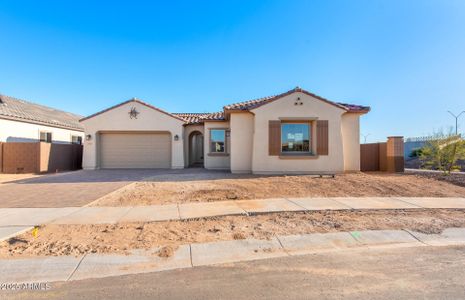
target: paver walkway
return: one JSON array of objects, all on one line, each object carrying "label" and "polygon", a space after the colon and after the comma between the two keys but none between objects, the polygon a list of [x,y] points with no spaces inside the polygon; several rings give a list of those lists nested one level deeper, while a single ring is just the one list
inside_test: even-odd
[{"label": "paver walkway", "polygon": [[129,255],[113,254],[88,254],[80,256],[65,256],[38,258],[0,259],[0,282],[9,283],[67,281],[152,272],[167,270],[262,259],[316,253],[364,248],[397,247],[411,247],[465,245],[465,228],[450,228],[444,230],[442,234],[425,235],[420,233],[403,230],[388,230],[307,234],[286,236],[276,236],[268,240],[235,240],[183,245],[177,248],[172,257],[162,258],[157,255],[158,248],[133,250]]},{"label": "paver walkway", "polygon": [[42,207],[76,207],[85,205],[105,195],[131,183],[145,180],[161,182],[166,181],[206,180],[225,178],[244,178],[245,175],[231,174],[230,172],[215,170],[206,170],[202,168],[191,168],[187,169],[117,169],[95,170],[83,170],[65,173],[41,175],[30,178],[26,178],[7,176],[2,176],[11,180],[6,179],[0,182],[0,207],[6,208],[9,207],[21,208]]},{"label": "paver walkway", "polygon": [[80,171],[70,172],[59,174],[51,174],[37,177],[15,180],[0,184],[0,207],[24,207],[28,208],[35,207],[69,207],[82,206],[124,186],[151,176],[155,173],[153,170],[82,170]]}]

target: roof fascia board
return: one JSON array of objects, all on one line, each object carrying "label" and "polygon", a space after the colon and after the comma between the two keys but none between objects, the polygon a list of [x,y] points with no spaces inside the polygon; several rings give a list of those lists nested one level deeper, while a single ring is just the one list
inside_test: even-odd
[{"label": "roof fascia board", "polygon": [[107,112],[127,104],[133,102],[138,103],[152,109],[169,116],[178,120],[184,123],[185,123],[185,120],[180,117],[177,116],[169,113],[149,104],[139,100],[135,99],[131,99],[129,100],[128,100],[108,108],[81,119],[78,121],[81,122],[87,120]]},{"label": "roof fascia board", "polygon": [[65,126],[51,123],[43,122],[32,120],[22,118],[3,116],[5,115],[0,115],[0,119],[19,122],[23,123],[27,123],[37,125],[47,126],[50,127],[63,129],[81,132],[84,132],[84,129],[72,127]]}]

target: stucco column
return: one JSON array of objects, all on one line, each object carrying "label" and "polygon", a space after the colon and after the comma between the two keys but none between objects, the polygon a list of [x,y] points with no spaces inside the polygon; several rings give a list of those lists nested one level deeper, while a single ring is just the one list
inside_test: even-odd
[{"label": "stucco column", "polygon": [[[83,166],[82,164],[83,169],[85,169],[92,170],[97,168],[97,132],[86,132],[83,141]],[[87,140],[86,136],[90,134],[90,138],[91,139]]]},{"label": "stucco column", "polygon": [[[183,169],[184,167],[184,143],[183,132],[173,132],[171,137],[172,139],[172,164],[171,168],[174,169]],[[177,135],[177,139],[176,141],[176,137]]]},{"label": "stucco column", "polygon": [[387,146],[386,153],[387,151],[387,172],[404,172],[404,140],[402,136],[394,136],[388,137]]}]

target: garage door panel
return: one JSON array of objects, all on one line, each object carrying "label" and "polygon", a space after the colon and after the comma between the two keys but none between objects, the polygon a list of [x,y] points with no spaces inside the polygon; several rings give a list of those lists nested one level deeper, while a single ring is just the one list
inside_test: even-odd
[{"label": "garage door panel", "polygon": [[100,159],[102,168],[171,168],[171,139],[169,133],[102,133],[100,136]]}]

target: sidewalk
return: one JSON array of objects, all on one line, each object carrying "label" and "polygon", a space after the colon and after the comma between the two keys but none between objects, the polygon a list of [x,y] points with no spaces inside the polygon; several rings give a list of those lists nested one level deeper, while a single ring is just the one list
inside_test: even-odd
[{"label": "sidewalk", "polygon": [[60,256],[39,258],[11,259],[0,260],[0,282],[9,283],[66,281],[162,271],[164,270],[177,269],[279,257],[334,251],[342,251],[365,248],[383,248],[461,245],[465,245],[465,228],[448,228],[441,234],[428,235],[404,230],[389,230],[329,233],[325,234],[310,234],[286,236],[276,236],[268,240],[237,240],[185,245],[179,247],[171,257],[163,258],[156,255],[159,249],[143,250],[134,250],[128,255],[102,254],[89,254],[78,257],[70,256]]},{"label": "sidewalk", "polygon": [[77,207],[55,208],[0,208],[0,241],[11,237],[23,232],[32,226],[47,224],[111,224],[129,222],[150,222],[174,220],[182,220],[209,217],[237,215],[250,215],[280,212],[332,210],[410,209],[433,208],[465,209],[465,198],[393,197],[367,197],[359,198],[355,197],[313,198],[277,198],[267,199],[209,202],[129,207]]}]

